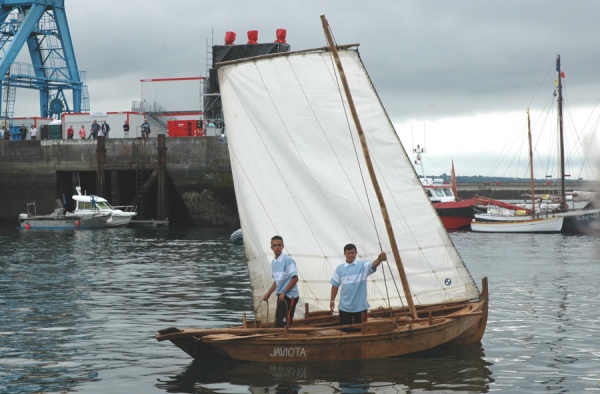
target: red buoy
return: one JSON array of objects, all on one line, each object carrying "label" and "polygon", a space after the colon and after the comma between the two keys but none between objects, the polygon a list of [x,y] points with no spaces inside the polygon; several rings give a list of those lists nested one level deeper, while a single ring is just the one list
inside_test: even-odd
[{"label": "red buoy", "polygon": [[24,228],[27,230],[29,230],[31,227],[29,223],[26,223]]},{"label": "red buoy", "polygon": [[76,220],[74,223],[74,224],[77,229],[80,225],[79,221]]}]

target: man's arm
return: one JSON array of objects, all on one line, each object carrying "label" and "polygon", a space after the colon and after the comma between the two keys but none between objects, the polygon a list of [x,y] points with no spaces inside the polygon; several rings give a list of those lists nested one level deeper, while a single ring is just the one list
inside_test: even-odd
[{"label": "man's arm", "polygon": [[381,252],[377,258],[377,259],[373,261],[372,266],[373,269],[375,269],[380,265],[382,261],[386,261],[387,260],[385,252]]},{"label": "man's arm", "polygon": [[330,310],[333,311],[335,306],[335,299],[337,295],[338,291],[339,288],[335,286],[332,285],[331,289],[330,302]]},{"label": "man's arm", "polygon": [[266,301],[267,301],[270,296],[275,290],[276,286],[276,282],[274,281],[272,285],[268,291],[267,291],[263,297],[263,300]]}]

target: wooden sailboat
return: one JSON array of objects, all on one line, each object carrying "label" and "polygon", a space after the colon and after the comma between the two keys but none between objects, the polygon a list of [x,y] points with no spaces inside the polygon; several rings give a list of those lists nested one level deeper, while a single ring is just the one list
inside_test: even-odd
[{"label": "wooden sailboat", "polygon": [[[517,211],[513,210],[511,214],[475,214],[475,218],[471,225],[471,230],[475,232],[493,232],[516,233],[553,233],[561,231],[563,224],[564,218],[548,214],[541,216],[536,213],[535,199],[532,199],[531,208],[526,209],[529,215],[520,215]],[[529,157],[530,179],[530,191],[532,196],[535,196],[535,187],[533,167],[533,151],[529,108],[527,114]]]},{"label": "wooden sailboat", "polygon": [[[335,46],[325,16],[320,16],[330,47],[254,58],[219,65],[218,73],[234,181],[255,308],[253,320],[244,319],[238,327],[208,329],[202,328],[167,328],[155,334],[158,341],[170,341],[195,359],[214,358],[266,362],[284,362],[367,359],[398,356],[445,346],[479,343],[485,331],[488,311],[487,281],[484,277],[480,291],[432,207],[366,72],[355,45]],[[389,257],[370,278],[368,289],[370,307],[366,321],[357,325],[340,326],[338,316],[329,310],[330,280],[337,265],[343,261],[343,244],[356,243],[362,260],[373,260],[383,249]],[[293,326],[288,328],[273,328],[274,306],[261,301],[271,282],[269,239],[277,233],[285,239],[285,252],[296,260],[299,273],[300,303]]]}]

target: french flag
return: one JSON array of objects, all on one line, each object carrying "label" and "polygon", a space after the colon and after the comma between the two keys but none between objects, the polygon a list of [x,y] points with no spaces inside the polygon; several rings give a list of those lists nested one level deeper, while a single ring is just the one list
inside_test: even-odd
[{"label": "french flag", "polygon": [[562,72],[560,65],[558,61],[557,61],[556,65],[556,69],[557,73],[562,77],[560,78],[565,78],[565,74],[563,70]]}]

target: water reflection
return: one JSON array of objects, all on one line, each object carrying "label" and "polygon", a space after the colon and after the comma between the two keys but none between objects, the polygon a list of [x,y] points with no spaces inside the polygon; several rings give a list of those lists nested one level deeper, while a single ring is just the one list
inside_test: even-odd
[{"label": "water reflection", "polygon": [[493,381],[482,347],[478,345],[419,354],[408,357],[356,361],[301,364],[288,364],[248,363],[216,361],[194,361],[186,369],[169,381],[162,381],[156,385],[168,392],[192,393],[210,392],[295,393],[303,392],[336,393],[373,393],[442,390],[455,393],[488,392],[489,386]]}]

